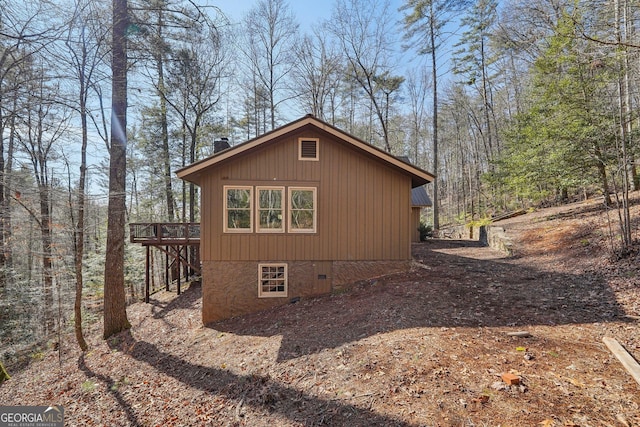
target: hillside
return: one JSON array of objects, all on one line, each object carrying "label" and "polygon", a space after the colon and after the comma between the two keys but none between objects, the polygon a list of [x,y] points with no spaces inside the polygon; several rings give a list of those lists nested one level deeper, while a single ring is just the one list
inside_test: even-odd
[{"label": "hillside", "polygon": [[[351,291],[322,298],[304,300],[288,306],[203,327],[200,321],[200,288],[193,284],[179,297],[167,292],[156,294],[151,304],[137,303],[127,309],[133,329],[104,343],[97,324],[90,334],[91,350],[84,355],[76,350],[71,336],[58,352],[51,351],[0,386],[0,402],[4,405],[64,405],[66,425],[151,426],[344,426],[629,426],[640,425],[640,387],[601,341],[604,336],[615,337],[636,359],[640,358],[640,254],[613,261],[608,252],[609,220],[596,200],[536,212],[500,222],[514,242],[515,255],[510,257],[470,241],[433,240],[414,246],[415,267],[410,271],[356,284]],[[518,376],[520,384],[508,386],[502,378],[506,372]],[[636,231],[640,217],[637,204],[634,209]],[[508,335],[527,330],[529,338]]]}]

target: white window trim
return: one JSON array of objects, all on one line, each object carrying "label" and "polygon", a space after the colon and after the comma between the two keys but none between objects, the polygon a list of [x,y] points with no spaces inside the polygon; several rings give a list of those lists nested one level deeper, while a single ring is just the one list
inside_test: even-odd
[{"label": "white window trim", "polygon": [[[286,211],[286,194],[284,186],[256,186],[255,195],[255,225],[256,233],[284,233],[285,229],[286,217],[285,219]],[[283,217],[281,220],[281,228],[276,229],[266,228],[261,228],[260,215],[260,190],[280,190],[282,193],[282,199],[281,214]]]},{"label": "white window trim", "polygon": [[[285,263],[259,263],[258,266],[258,298],[287,297],[288,293],[288,265]],[[264,267],[284,267],[284,291],[280,292],[262,292],[262,276]]]},{"label": "white window trim", "polygon": [[[253,205],[254,203],[253,196],[253,186],[242,186],[228,185],[223,187],[224,210],[223,217],[223,231],[226,233],[253,233],[253,228],[254,209]],[[229,190],[249,190],[249,212],[250,210],[249,219],[250,224],[248,228],[244,228],[240,229],[236,228],[228,228],[228,220],[227,191]]]},{"label": "white window trim", "polygon": [[[319,161],[319,150],[320,146],[319,142],[320,142],[319,138],[310,138],[300,137],[298,140],[298,153],[299,155],[298,160],[303,161]],[[305,157],[302,156],[302,142],[304,141],[315,141],[316,145],[316,156],[315,158]]]},{"label": "white window trim", "polygon": [[[317,227],[317,187],[288,187],[287,202],[287,218],[288,232],[297,234],[300,233],[305,233],[309,234],[316,233]],[[292,192],[296,190],[312,191],[313,195],[313,229],[297,229],[293,228],[291,218],[292,204],[291,202]]]}]

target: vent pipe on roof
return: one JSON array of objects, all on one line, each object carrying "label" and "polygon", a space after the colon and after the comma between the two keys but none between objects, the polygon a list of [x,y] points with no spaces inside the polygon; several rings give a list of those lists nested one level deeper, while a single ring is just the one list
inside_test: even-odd
[{"label": "vent pipe on roof", "polygon": [[228,138],[224,137],[226,138],[220,138],[220,140],[215,140],[214,143],[214,154],[227,149],[230,148],[229,141],[228,143]]}]

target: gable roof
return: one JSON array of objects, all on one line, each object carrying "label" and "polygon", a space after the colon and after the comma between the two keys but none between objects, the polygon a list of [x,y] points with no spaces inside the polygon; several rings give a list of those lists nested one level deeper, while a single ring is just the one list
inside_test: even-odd
[{"label": "gable roof", "polygon": [[411,197],[412,199],[412,207],[431,207],[433,204],[424,187],[420,186],[412,189]]},{"label": "gable roof", "polygon": [[317,118],[312,115],[307,115],[299,119],[241,144],[231,147],[176,171],[178,177],[187,181],[199,184],[201,174],[207,169],[225,160],[232,158],[255,148],[276,138],[299,129],[307,125],[311,125],[348,143],[358,150],[381,160],[390,166],[400,170],[410,176],[412,180],[412,187],[417,187],[433,181],[436,176],[409,163],[403,159],[392,155]]}]

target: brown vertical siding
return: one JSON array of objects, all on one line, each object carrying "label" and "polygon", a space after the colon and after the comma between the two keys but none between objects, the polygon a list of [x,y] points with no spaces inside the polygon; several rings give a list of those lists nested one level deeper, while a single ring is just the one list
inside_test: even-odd
[{"label": "brown vertical siding", "polygon": [[[347,144],[311,127],[264,144],[257,150],[236,157],[209,170],[202,182],[202,233],[208,238],[202,239],[202,260],[241,260],[323,261],[342,260],[410,260],[411,223],[410,206],[410,178],[380,161],[358,151]],[[268,185],[317,187],[317,234],[297,234],[223,233],[223,189],[224,185]],[[298,137],[320,137],[319,161],[298,161]]]}]

